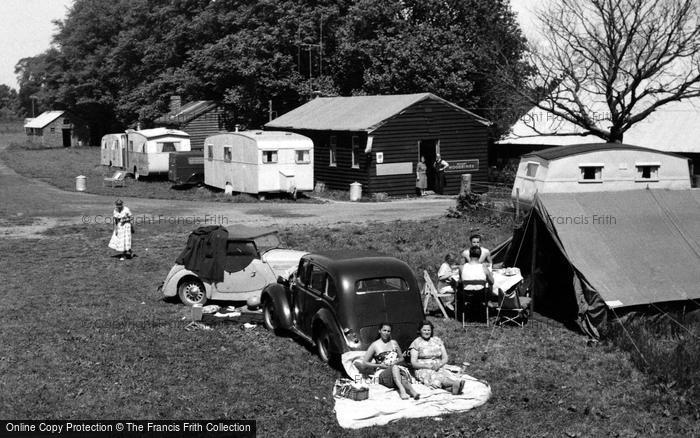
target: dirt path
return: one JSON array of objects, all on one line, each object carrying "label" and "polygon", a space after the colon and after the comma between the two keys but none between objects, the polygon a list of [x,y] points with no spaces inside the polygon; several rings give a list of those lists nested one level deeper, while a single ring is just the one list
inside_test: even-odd
[{"label": "dirt path", "polygon": [[[237,224],[268,226],[272,225],[358,223],[370,221],[425,220],[442,215],[447,208],[454,205],[454,199],[445,197],[435,198],[425,198],[372,203],[332,202],[324,204],[290,203],[223,203],[134,198],[124,198],[124,202],[138,219],[158,223],[192,223],[194,228],[198,224],[231,226]],[[59,225],[71,225],[94,223],[112,214],[114,198],[105,196],[61,190],[45,182],[21,176],[0,160],[0,237],[18,237],[35,236],[46,229]],[[0,150],[7,146],[0,144]]]}]

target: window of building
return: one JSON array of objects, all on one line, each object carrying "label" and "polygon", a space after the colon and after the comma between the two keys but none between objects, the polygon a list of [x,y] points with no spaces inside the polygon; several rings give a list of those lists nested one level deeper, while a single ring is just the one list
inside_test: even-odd
[{"label": "window of building", "polygon": [[207,157],[209,161],[213,160],[213,145],[209,144],[207,146]]},{"label": "window of building", "polygon": [[358,168],[360,167],[359,162],[360,156],[360,152],[359,139],[357,136],[353,136],[352,139],[352,167],[354,168]]},{"label": "window of building", "polygon": [[53,127],[50,127],[50,133],[53,133],[51,134],[55,133],[55,127],[51,126]]},{"label": "window of building", "polygon": [[637,173],[636,178],[637,181],[658,181],[658,175],[660,164],[658,163],[639,163],[635,165]]},{"label": "window of building", "polygon": [[579,165],[581,175],[579,182],[602,182],[602,176],[603,164],[587,164],[585,165]]},{"label": "window of building", "polygon": [[278,159],[278,152],[275,150],[268,150],[266,151],[262,151],[262,162],[265,164],[273,163],[277,163]]},{"label": "window of building", "polygon": [[331,136],[330,137],[330,142],[329,149],[330,153],[329,158],[329,166],[333,167],[337,166],[337,137],[333,135]]},{"label": "window of building", "polygon": [[296,163],[310,163],[310,151],[308,150],[296,150],[295,153],[295,159]]},{"label": "window of building", "polygon": [[530,162],[528,162],[527,165],[526,172],[526,176],[531,178],[535,178],[539,165],[538,163]]},{"label": "window of building", "polygon": [[232,159],[232,155],[231,146],[224,146],[223,150],[224,152],[223,156],[225,162],[230,162]]}]

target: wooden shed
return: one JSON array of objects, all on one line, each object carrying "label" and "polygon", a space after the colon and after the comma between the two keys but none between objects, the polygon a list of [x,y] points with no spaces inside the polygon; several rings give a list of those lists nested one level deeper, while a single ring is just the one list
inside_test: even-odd
[{"label": "wooden shed", "polygon": [[364,193],[387,193],[391,195],[411,195],[416,193],[416,164],[423,155],[428,165],[428,190],[434,189],[435,179],[432,164],[437,153],[450,164],[446,174],[445,194],[458,194],[462,173],[471,173],[474,183],[486,183],[489,127],[489,121],[456,105],[430,93],[402,95],[334,97],[319,97],[267,123],[264,127],[269,130],[283,130],[296,132],[312,139],[314,143],[314,173],[316,182],[324,183],[330,189],[347,190],[352,182],[362,183]]},{"label": "wooden shed", "polygon": [[27,137],[29,142],[41,144],[46,147],[68,147],[80,145],[89,138],[89,133],[84,123],[80,122],[78,118],[61,109],[54,111],[47,111],[32,119],[28,119],[24,126]]},{"label": "wooden shed", "polygon": [[182,106],[180,96],[172,96],[170,102],[170,111],[154,121],[155,126],[176,129],[187,132],[190,136],[192,150],[203,150],[205,138],[225,130],[225,114],[223,109],[213,101],[203,100],[190,102]]}]

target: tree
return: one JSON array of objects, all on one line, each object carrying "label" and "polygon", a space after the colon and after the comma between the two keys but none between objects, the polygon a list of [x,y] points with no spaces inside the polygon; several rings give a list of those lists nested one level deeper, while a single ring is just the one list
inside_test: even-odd
[{"label": "tree", "polygon": [[19,102],[18,98],[17,91],[4,84],[0,84],[0,119],[5,119],[12,118],[16,117],[19,107]]},{"label": "tree", "polygon": [[593,134],[609,142],[622,142],[625,132],[667,103],[700,95],[700,22],[695,0],[562,0],[552,3],[550,8],[539,13],[542,38],[541,47],[532,51],[532,64],[538,69],[534,78],[534,88],[540,93],[526,93],[521,89],[521,95],[541,109],[583,128],[581,135]]}]

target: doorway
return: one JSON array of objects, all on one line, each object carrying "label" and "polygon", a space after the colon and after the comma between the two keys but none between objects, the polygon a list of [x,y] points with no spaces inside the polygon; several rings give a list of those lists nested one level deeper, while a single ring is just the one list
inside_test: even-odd
[{"label": "doorway", "polygon": [[71,145],[71,129],[63,129],[62,132],[62,141],[63,147],[70,147]]},{"label": "doorway", "polygon": [[419,141],[419,155],[418,159],[419,161],[421,156],[424,157],[427,168],[426,177],[427,175],[427,189],[433,191],[436,189],[436,178],[434,164],[438,150],[439,140],[435,139],[423,139]]}]

